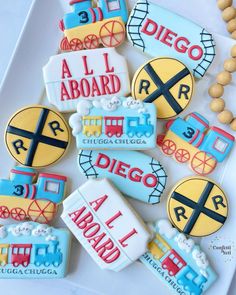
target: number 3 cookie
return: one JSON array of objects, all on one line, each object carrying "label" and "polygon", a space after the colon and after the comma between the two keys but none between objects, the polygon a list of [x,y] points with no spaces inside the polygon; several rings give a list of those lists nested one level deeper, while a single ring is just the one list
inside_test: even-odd
[{"label": "number 3 cookie", "polygon": [[225,222],[228,214],[228,205],[226,196],[222,189],[213,181],[209,179],[201,177],[190,177],[182,180],[173,188],[168,198],[167,207],[168,214],[171,221],[174,226],[184,233],[193,236],[200,237],[209,235],[219,230]]},{"label": "number 3 cookie", "polygon": [[19,110],[12,116],[7,125],[5,133],[5,141],[8,151],[16,161],[23,165],[36,168],[44,167],[52,164],[62,158],[68,148],[70,137],[69,127],[64,119],[58,112],[46,107],[38,105],[28,106]]}]

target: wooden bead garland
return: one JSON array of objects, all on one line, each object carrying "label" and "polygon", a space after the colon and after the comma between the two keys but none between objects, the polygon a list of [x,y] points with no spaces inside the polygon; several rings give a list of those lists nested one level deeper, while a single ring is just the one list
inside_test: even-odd
[{"label": "wooden bead garland", "polygon": [[217,3],[219,9],[222,10],[222,16],[223,20],[227,22],[227,29],[230,34],[231,32],[231,37],[235,39],[236,39],[236,9],[232,6],[233,2],[232,0],[218,0]]}]

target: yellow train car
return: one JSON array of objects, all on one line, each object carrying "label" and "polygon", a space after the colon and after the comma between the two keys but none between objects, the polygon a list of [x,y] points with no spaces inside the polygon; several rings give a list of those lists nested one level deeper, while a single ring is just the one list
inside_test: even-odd
[{"label": "yellow train car", "polygon": [[87,136],[88,137],[93,136],[91,135],[98,137],[101,135],[102,131],[102,116],[83,116],[82,120],[83,122],[83,134]]},{"label": "yellow train car", "polygon": [[0,266],[5,266],[8,262],[8,253],[10,245],[8,244],[0,244]]},{"label": "yellow train car", "polygon": [[155,239],[151,241],[148,245],[148,249],[155,259],[160,260],[171,248],[167,242],[158,234],[156,234]]}]

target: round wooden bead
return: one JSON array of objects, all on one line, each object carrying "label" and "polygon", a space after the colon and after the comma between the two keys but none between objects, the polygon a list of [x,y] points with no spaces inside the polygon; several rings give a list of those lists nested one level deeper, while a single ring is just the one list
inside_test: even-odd
[{"label": "round wooden bead", "polygon": [[225,8],[222,13],[222,17],[224,21],[228,22],[235,17],[236,13],[235,12],[235,8],[232,6]]},{"label": "round wooden bead", "polygon": [[234,45],[231,50],[231,55],[232,57],[236,57],[236,45]]},{"label": "round wooden bead", "polygon": [[225,101],[221,98],[216,98],[212,100],[210,104],[210,109],[214,112],[222,112],[224,110],[225,106]]},{"label": "round wooden bead", "polygon": [[234,18],[235,19],[231,19],[227,24],[227,29],[229,33],[231,33],[235,31],[236,29],[236,19]]},{"label": "round wooden bead", "polygon": [[219,9],[223,10],[228,7],[232,5],[232,0],[218,0],[217,3]]},{"label": "round wooden bead", "polygon": [[231,111],[227,110],[224,110],[218,114],[218,119],[221,123],[225,124],[229,124],[231,123],[233,119],[233,115]]},{"label": "round wooden bead", "polygon": [[235,39],[236,39],[236,29],[231,35],[232,38]]},{"label": "round wooden bead", "polygon": [[218,83],[224,86],[230,83],[232,79],[232,76],[230,72],[226,71],[224,71],[220,72],[217,76],[216,79]]},{"label": "round wooden bead", "polygon": [[233,72],[236,71],[236,59],[232,58],[225,60],[224,65],[224,69],[229,72]]},{"label": "round wooden bead", "polygon": [[236,118],[234,118],[230,125],[231,129],[234,131],[236,131]]},{"label": "round wooden bead", "polygon": [[222,96],[224,92],[224,89],[222,85],[217,83],[215,84],[214,84],[209,88],[208,92],[210,96],[214,98],[218,98]]}]

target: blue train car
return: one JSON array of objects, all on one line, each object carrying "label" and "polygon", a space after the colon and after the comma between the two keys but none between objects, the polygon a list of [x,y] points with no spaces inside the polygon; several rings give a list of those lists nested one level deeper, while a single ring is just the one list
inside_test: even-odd
[{"label": "blue train car", "polygon": [[211,173],[216,166],[217,162],[222,162],[228,155],[232,149],[234,144],[235,138],[224,130],[214,126],[209,128],[209,121],[197,112],[193,112],[186,117],[185,119],[179,118],[169,121],[166,125],[167,130],[166,134],[160,135],[157,142],[161,147],[163,153],[169,156],[173,156],[179,163],[189,162],[193,171],[201,175],[205,175]]},{"label": "blue train car", "polygon": [[59,26],[65,35],[61,43],[61,50],[80,50],[84,48],[90,49],[98,47],[101,42],[106,47],[115,47],[119,45],[123,42],[125,35],[125,24],[128,18],[128,12],[125,0],[99,0],[96,7],[93,6],[93,0],[72,0],[69,4],[74,8],[72,12],[66,14],[59,24]]},{"label": "blue train car", "polygon": [[35,221],[46,223],[52,219],[56,211],[56,205],[60,203],[63,199],[65,191],[65,186],[67,178],[61,175],[45,173],[40,173],[36,183],[36,174],[34,169],[25,167],[16,167],[10,171],[10,179],[0,179],[0,218],[6,219],[10,217],[19,221],[29,218]]},{"label": "blue train car", "polygon": [[[57,241],[51,241],[51,245],[47,244],[35,244],[35,257],[34,264],[37,266],[43,265],[46,266],[53,265],[54,267],[58,267],[62,262],[62,254],[60,250],[61,249],[58,249],[59,242]],[[51,246],[52,251],[50,253],[49,249]]]}]

